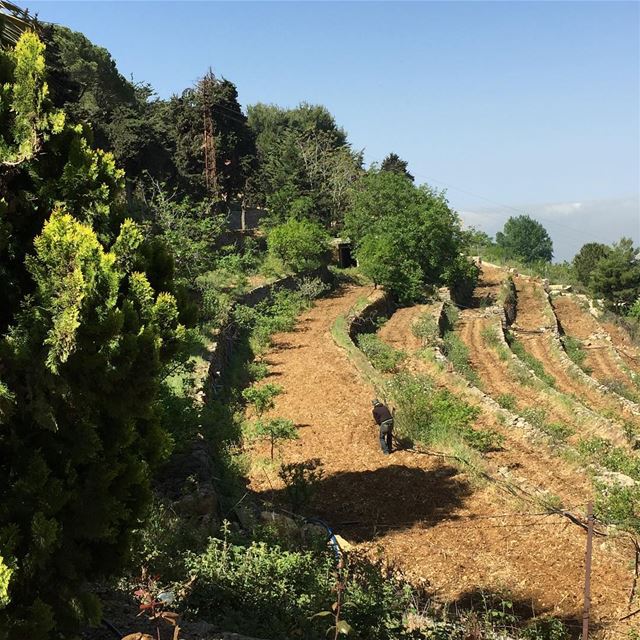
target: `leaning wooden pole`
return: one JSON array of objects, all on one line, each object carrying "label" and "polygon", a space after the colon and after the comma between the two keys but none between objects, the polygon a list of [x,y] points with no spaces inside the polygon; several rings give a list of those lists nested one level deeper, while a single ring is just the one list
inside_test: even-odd
[{"label": "leaning wooden pole", "polygon": [[593,524],[594,524],[593,503],[589,501],[587,511],[587,541],[585,557],[585,577],[584,596],[583,621],[582,640],[588,640],[589,632],[589,625],[591,598],[591,578],[592,556]]}]

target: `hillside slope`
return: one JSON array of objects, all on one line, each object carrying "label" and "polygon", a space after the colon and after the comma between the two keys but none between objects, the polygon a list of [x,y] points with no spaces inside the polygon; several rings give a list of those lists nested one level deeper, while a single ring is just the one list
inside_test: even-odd
[{"label": "hillside slope", "polygon": [[[351,286],[322,301],[302,316],[294,332],[277,335],[267,358],[271,374],[266,380],[281,385],[286,393],[278,397],[272,414],[292,419],[298,427],[299,439],[285,443],[280,450],[284,463],[320,458],[325,472],[311,511],[327,520],[337,533],[363,550],[374,554],[380,546],[411,580],[424,585],[441,600],[462,605],[482,593],[507,593],[525,609],[557,614],[578,624],[582,596],[584,532],[560,516],[528,515],[525,507],[491,483],[478,484],[473,478],[439,459],[400,450],[387,457],[381,454],[370,412],[373,393],[329,334],[333,321],[369,292],[368,288]],[[534,485],[548,485],[568,499],[583,504],[588,500],[588,487],[580,473],[555,464],[546,452],[537,452],[517,435],[487,463],[497,472],[502,469]],[[593,559],[594,620],[605,621],[624,614],[632,579],[628,545],[607,540]],[[251,488],[268,501],[283,501],[283,489],[275,471],[259,461],[268,455],[266,444],[252,446]],[[409,334],[411,319],[401,311],[388,323],[390,333],[397,317],[400,333]]]}]

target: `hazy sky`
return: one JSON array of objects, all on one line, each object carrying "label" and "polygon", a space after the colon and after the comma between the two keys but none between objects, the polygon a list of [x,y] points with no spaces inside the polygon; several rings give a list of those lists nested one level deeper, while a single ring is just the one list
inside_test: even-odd
[{"label": "hazy sky", "polygon": [[610,242],[625,234],[640,242],[640,5],[636,2],[281,2],[28,2],[21,2],[44,19],[84,32],[92,41],[109,49],[124,76],[151,83],[162,98],[195,82],[211,66],[216,73],[236,83],[243,106],[259,101],[293,106],[302,101],[325,104],[348,133],[354,148],[364,149],[367,162],[379,161],[392,150],[408,161],[416,180],[447,188],[450,201],[466,221],[492,233],[521,209],[540,219],[552,235],[557,259],[570,258],[583,243],[595,240]]}]

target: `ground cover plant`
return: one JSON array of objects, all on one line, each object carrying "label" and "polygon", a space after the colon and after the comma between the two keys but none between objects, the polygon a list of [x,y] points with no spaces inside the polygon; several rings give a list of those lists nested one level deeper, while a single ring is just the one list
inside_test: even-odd
[{"label": "ground cover plant", "polygon": [[469,358],[469,350],[459,336],[454,331],[446,331],[443,340],[442,351],[447,358],[453,365],[454,369],[474,385],[480,387],[482,382],[472,367]]},{"label": "ground cover plant", "polygon": [[370,333],[362,333],[357,338],[357,343],[359,348],[371,362],[375,368],[383,372],[387,373],[396,371],[401,363],[406,357],[405,353],[394,349],[381,340],[376,334]]},{"label": "ground cover plant", "polygon": [[479,414],[479,409],[462,401],[446,389],[436,389],[430,379],[423,375],[415,375],[407,373],[401,373],[394,376],[389,387],[397,413],[397,434],[428,446],[440,446],[463,451],[466,447],[482,452],[501,447],[502,439],[496,432],[476,429],[472,426]]},{"label": "ground cover plant", "polygon": [[529,353],[520,340],[511,333],[507,331],[506,338],[512,352],[532,370],[537,377],[542,380],[551,387],[555,386],[556,382],[553,376],[546,371],[542,362]]},{"label": "ground cover plant", "polygon": [[570,359],[588,375],[590,375],[591,371],[584,363],[586,356],[584,349],[580,340],[566,335],[561,337],[563,347]]}]

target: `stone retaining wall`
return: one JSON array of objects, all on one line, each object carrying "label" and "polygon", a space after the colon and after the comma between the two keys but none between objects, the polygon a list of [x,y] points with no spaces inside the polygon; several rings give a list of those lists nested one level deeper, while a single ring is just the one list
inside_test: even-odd
[{"label": "stone retaining wall", "polygon": [[613,398],[621,405],[634,415],[640,416],[640,406],[632,401],[610,390],[604,385],[589,375],[574,362],[569,357],[564,348],[561,338],[562,333],[560,324],[557,318],[549,292],[545,289],[545,295],[546,303],[552,311],[554,320],[551,326],[551,335],[554,346],[558,352],[559,357],[563,365],[571,374],[596,391],[607,395]]},{"label": "stone retaining wall", "polygon": [[205,401],[212,390],[212,386],[227,367],[231,359],[239,333],[238,328],[233,320],[233,308],[238,305],[244,305],[252,307],[271,297],[275,291],[284,289],[292,291],[297,290],[299,281],[303,278],[318,278],[327,284],[332,284],[332,275],[326,266],[309,273],[296,276],[289,276],[255,288],[240,296],[233,306],[228,319],[218,330],[212,347],[207,351],[206,358],[209,364],[206,377],[202,382],[202,390],[200,394]]}]

